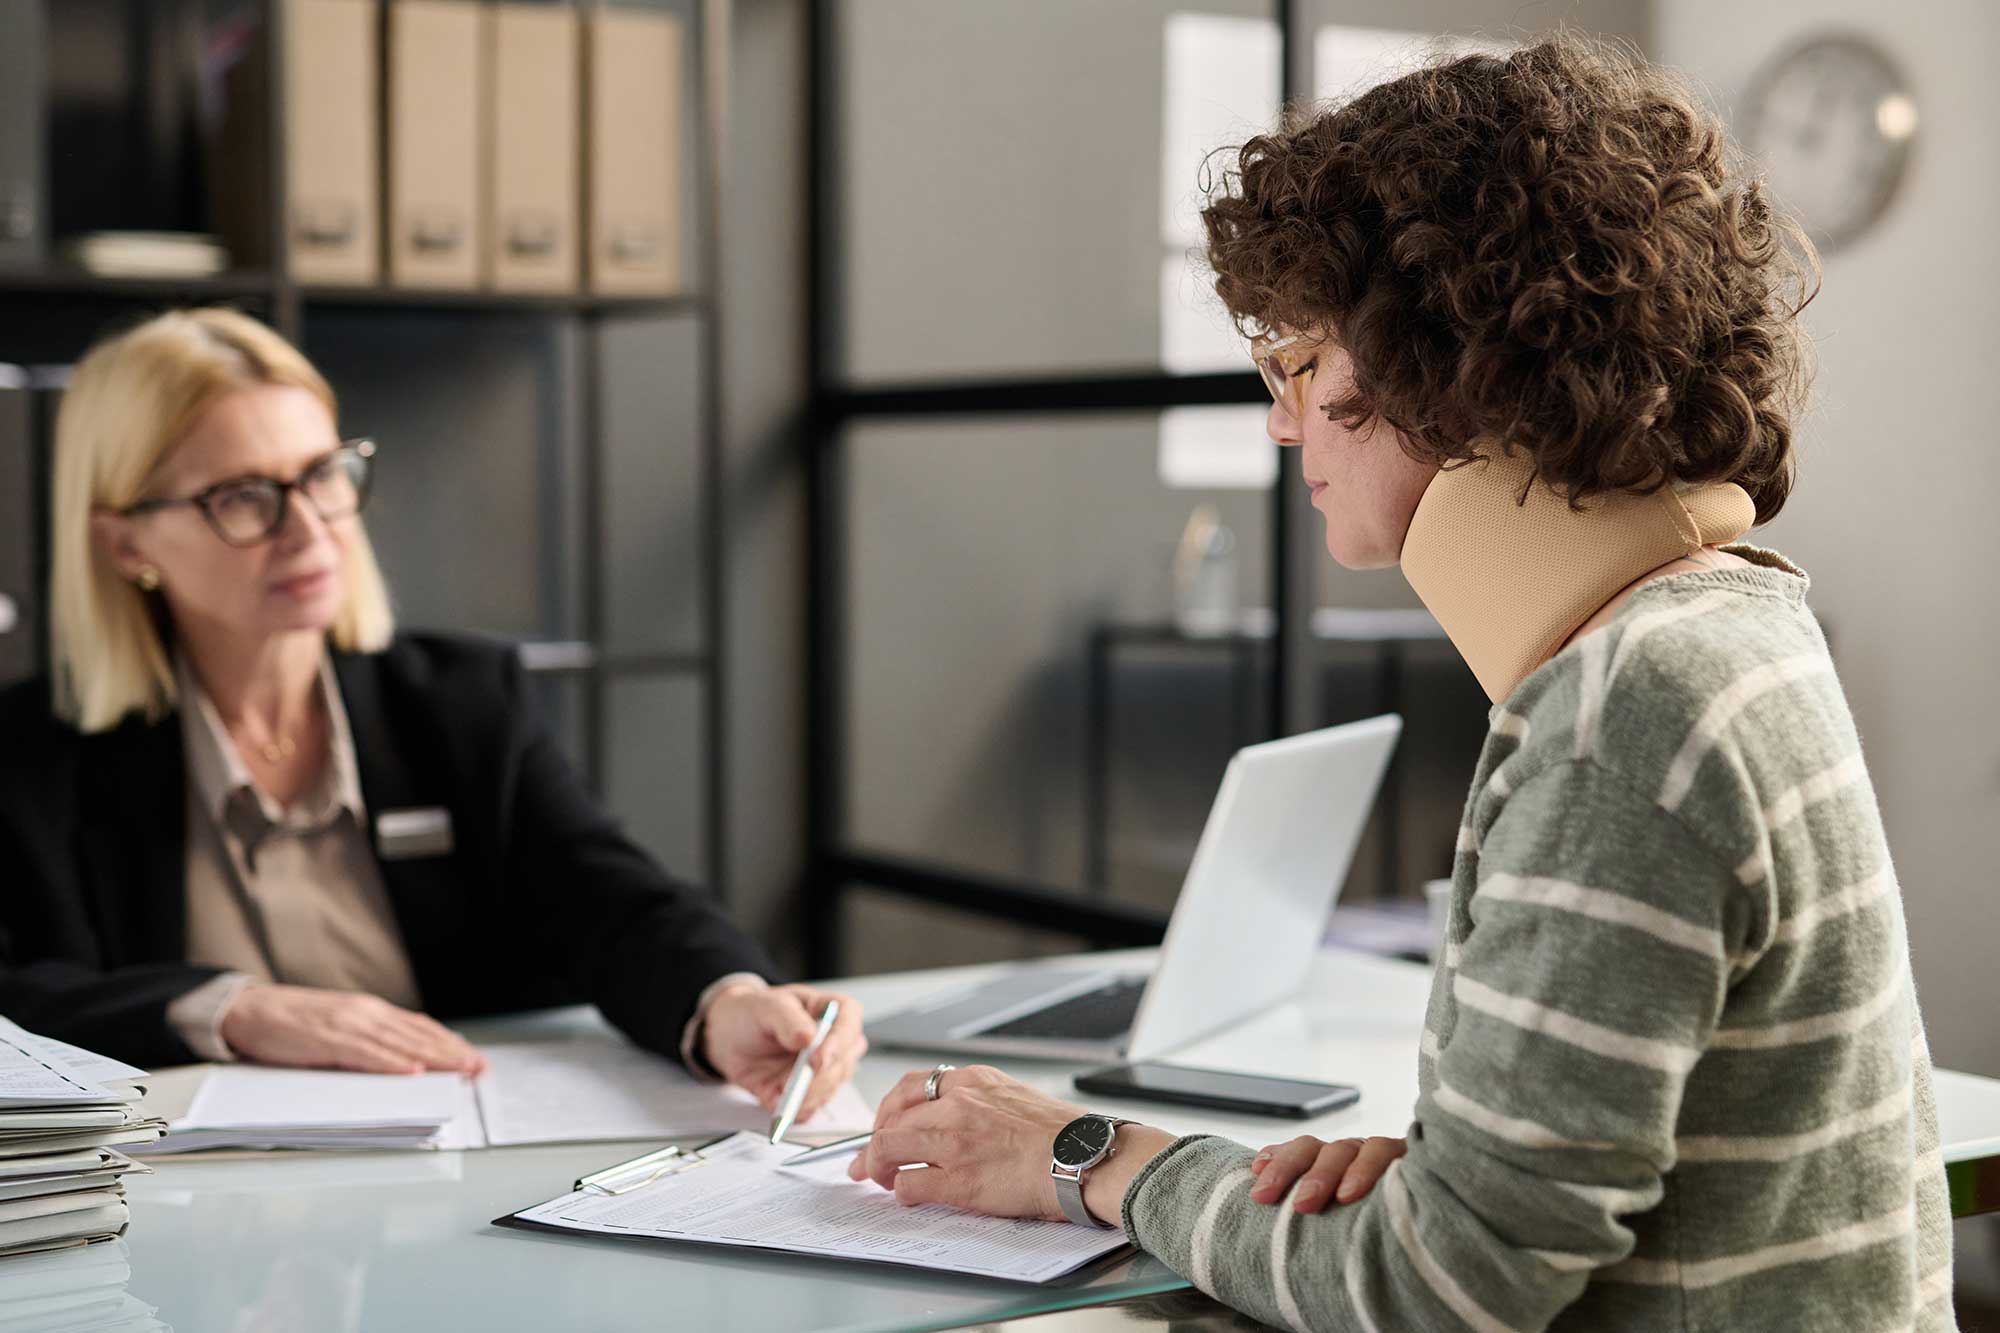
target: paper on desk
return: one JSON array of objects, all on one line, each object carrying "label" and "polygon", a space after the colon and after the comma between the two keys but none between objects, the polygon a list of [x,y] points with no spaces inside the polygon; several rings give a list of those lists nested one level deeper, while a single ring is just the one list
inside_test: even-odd
[{"label": "paper on desk", "polygon": [[[103,1055],[46,1037],[25,1034],[53,1062],[59,1064],[79,1080],[101,1083],[121,1082],[149,1077],[146,1071]],[[126,1090],[112,1089],[122,1094]]]},{"label": "paper on desk", "polygon": [[68,1104],[101,1104],[119,1100],[120,1095],[72,1069],[68,1060],[51,1048],[53,1044],[0,1017],[0,1108]]},{"label": "paper on desk", "polygon": [[0,1164],[7,1164],[7,1159],[42,1158],[52,1154],[66,1154],[82,1149],[119,1147],[134,1153],[143,1152],[157,1140],[166,1127],[163,1121],[148,1118],[120,1128],[67,1131],[36,1132],[12,1137],[0,1133]]},{"label": "paper on desk", "polygon": [[75,1242],[108,1239],[123,1232],[129,1221],[128,1205],[121,1197],[105,1201],[93,1201],[92,1206],[74,1211],[0,1220],[0,1257],[35,1252]]},{"label": "paper on desk", "polygon": [[939,1204],[905,1207],[879,1186],[846,1178],[846,1159],[836,1158],[789,1169],[778,1165],[790,1149],[770,1146],[760,1135],[740,1134],[702,1151],[703,1164],[616,1196],[577,1191],[517,1214],[518,1219],[570,1230],[775,1250],[843,1259],[886,1262],[1021,1281],[1047,1282],[1127,1245],[1123,1232],[1057,1222],[988,1218]]},{"label": "paper on desk", "polygon": [[452,1118],[459,1074],[444,1072],[405,1075],[233,1066],[220,1066],[209,1071],[178,1128],[280,1130],[293,1127],[367,1129],[429,1126],[432,1130]]},{"label": "paper on desk", "polygon": [[134,1164],[122,1154],[103,1148],[91,1148],[57,1154],[47,1154],[26,1158],[0,1161],[0,1183],[14,1179],[129,1168]]},{"label": "paper on desk", "polygon": [[[738,1088],[698,1083],[674,1063],[623,1041],[594,1038],[499,1044],[481,1047],[492,1067],[475,1082],[485,1141],[494,1146],[575,1141],[647,1139],[736,1131],[768,1131],[770,1116],[750,1094]],[[816,1134],[856,1133],[871,1128],[875,1113],[849,1083],[809,1121],[800,1121],[795,1131]]]},{"label": "paper on desk", "polygon": [[209,1069],[186,1111],[160,1143],[135,1150],[154,1156],[219,1147],[278,1148],[414,1148],[428,1146],[456,1109],[460,1076],[449,1072],[403,1075],[230,1066]]},{"label": "paper on desk", "polygon": [[[767,1129],[770,1116],[742,1089],[698,1083],[668,1060],[616,1039],[582,1038],[483,1047],[492,1068],[473,1083],[448,1072],[396,1075],[228,1066],[212,1067],[166,1139],[145,1152],[160,1154],[224,1147],[285,1148],[468,1148],[536,1143],[645,1139]],[[874,1114],[850,1084],[798,1131],[809,1133],[851,1133],[870,1128]]]}]

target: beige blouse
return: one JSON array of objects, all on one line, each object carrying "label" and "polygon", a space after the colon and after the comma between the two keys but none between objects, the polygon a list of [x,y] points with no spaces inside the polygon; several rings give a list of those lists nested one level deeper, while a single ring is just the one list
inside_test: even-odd
[{"label": "beige blouse", "polygon": [[329,760],[313,787],[291,806],[281,807],[257,787],[184,656],[177,665],[187,783],[186,919],[188,961],[229,970],[170,1005],[169,1019],[197,1053],[210,1060],[229,1057],[218,1030],[229,1000],[248,981],[278,982],[374,994],[405,1008],[421,1009],[421,996],[371,848],[348,718],[329,662],[322,662],[318,684],[329,725]]},{"label": "beige blouse", "polygon": [[[186,892],[187,961],[228,970],[170,1003],[167,1020],[198,1057],[214,1062],[235,1058],[221,1036],[222,1020],[237,991],[250,982],[275,982],[373,994],[407,1009],[420,1010],[423,1002],[371,844],[349,719],[329,660],[322,660],[318,684],[329,725],[328,761],[315,785],[295,803],[281,807],[256,785],[184,654],[176,662],[186,772]],[[682,1060],[699,1079],[713,1077],[695,1056],[702,1021],[715,994],[732,981],[764,982],[753,973],[734,973],[705,987],[681,1039]]]}]

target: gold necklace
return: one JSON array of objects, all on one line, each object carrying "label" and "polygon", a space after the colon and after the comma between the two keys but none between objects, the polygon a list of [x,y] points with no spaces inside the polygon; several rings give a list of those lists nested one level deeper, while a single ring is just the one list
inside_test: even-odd
[{"label": "gold necklace", "polygon": [[288,736],[283,736],[274,741],[258,743],[258,750],[266,762],[274,765],[294,756],[298,750],[294,740]]}]

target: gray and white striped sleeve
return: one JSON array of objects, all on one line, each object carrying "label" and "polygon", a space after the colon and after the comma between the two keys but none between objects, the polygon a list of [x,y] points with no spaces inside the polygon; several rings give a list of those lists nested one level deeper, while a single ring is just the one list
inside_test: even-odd
[{"label": "gray and white striped sleeve", "polygon": [[1732,871],[1649,796],[1588,760],[1571,760],[1538,773],[1512,792],[1481,839],[1471,929],[1456,951],[1451,1018],[1409,1133],[1409,1150],[1365,1200],[1310,1216],[1250,1201],[1249,1148],[1209,1136],[1179,1139],[1135,1180],[1122,1205],[1127,1234],[1205,1291],[1268,1322],[1299,1329],[1542,1329],[1581,1294],[1592,1273],[1630,1256],[1635,1235],[1619,1218],[1656,1204],[1674,1159],[1674,1130],[1686,1077],[1716,1026],[1747,923]]}]

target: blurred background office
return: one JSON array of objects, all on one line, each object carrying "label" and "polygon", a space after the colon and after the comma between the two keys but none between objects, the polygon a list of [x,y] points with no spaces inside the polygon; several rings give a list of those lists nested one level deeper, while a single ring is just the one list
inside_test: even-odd
[{"label": "blurred background office", "polygon": [[2000,13],[1974,0],[1932,0],[1913,14],[1862,0],[1568,0],[672,0],[530,4],[429,0],[0,0],[0,678],[27,676],[43,662],[47,445],[64,367],[95,336],[169,304],[228,302],[300,340],[381,454],[370,530],[409,624],[516,639],[572,756],[649,851],[712,889],[786,961],[823,976],[1156,940],[1227,756],[1241,743],[1396,708],[1409,730],[1343,897],[1350,937],[1421,948],[1422,883],[1445,873],[1487,701],[1398,575],[1346,573],[1324,556],[1317,518],[1261,433],[1266,396],[1192,260],[1203,155],[1268,123],[1286,97],[1333,96],[1390,75],[1433,42],[1494,49],[1558,21],[1628,40],[1694,78],[1822,244],[1826,288],[1807,313],[1820,363],[1795,500],[1762,537],[1809,568],[1896,850],[1925,1015],[1940,1064],[1999,1075],[1990,834],[2000,813],[2000,606],[1984,576],[2000,563],[2000,454],[1987,398],[1999,353],[2000,127],[1988,76]]}]

